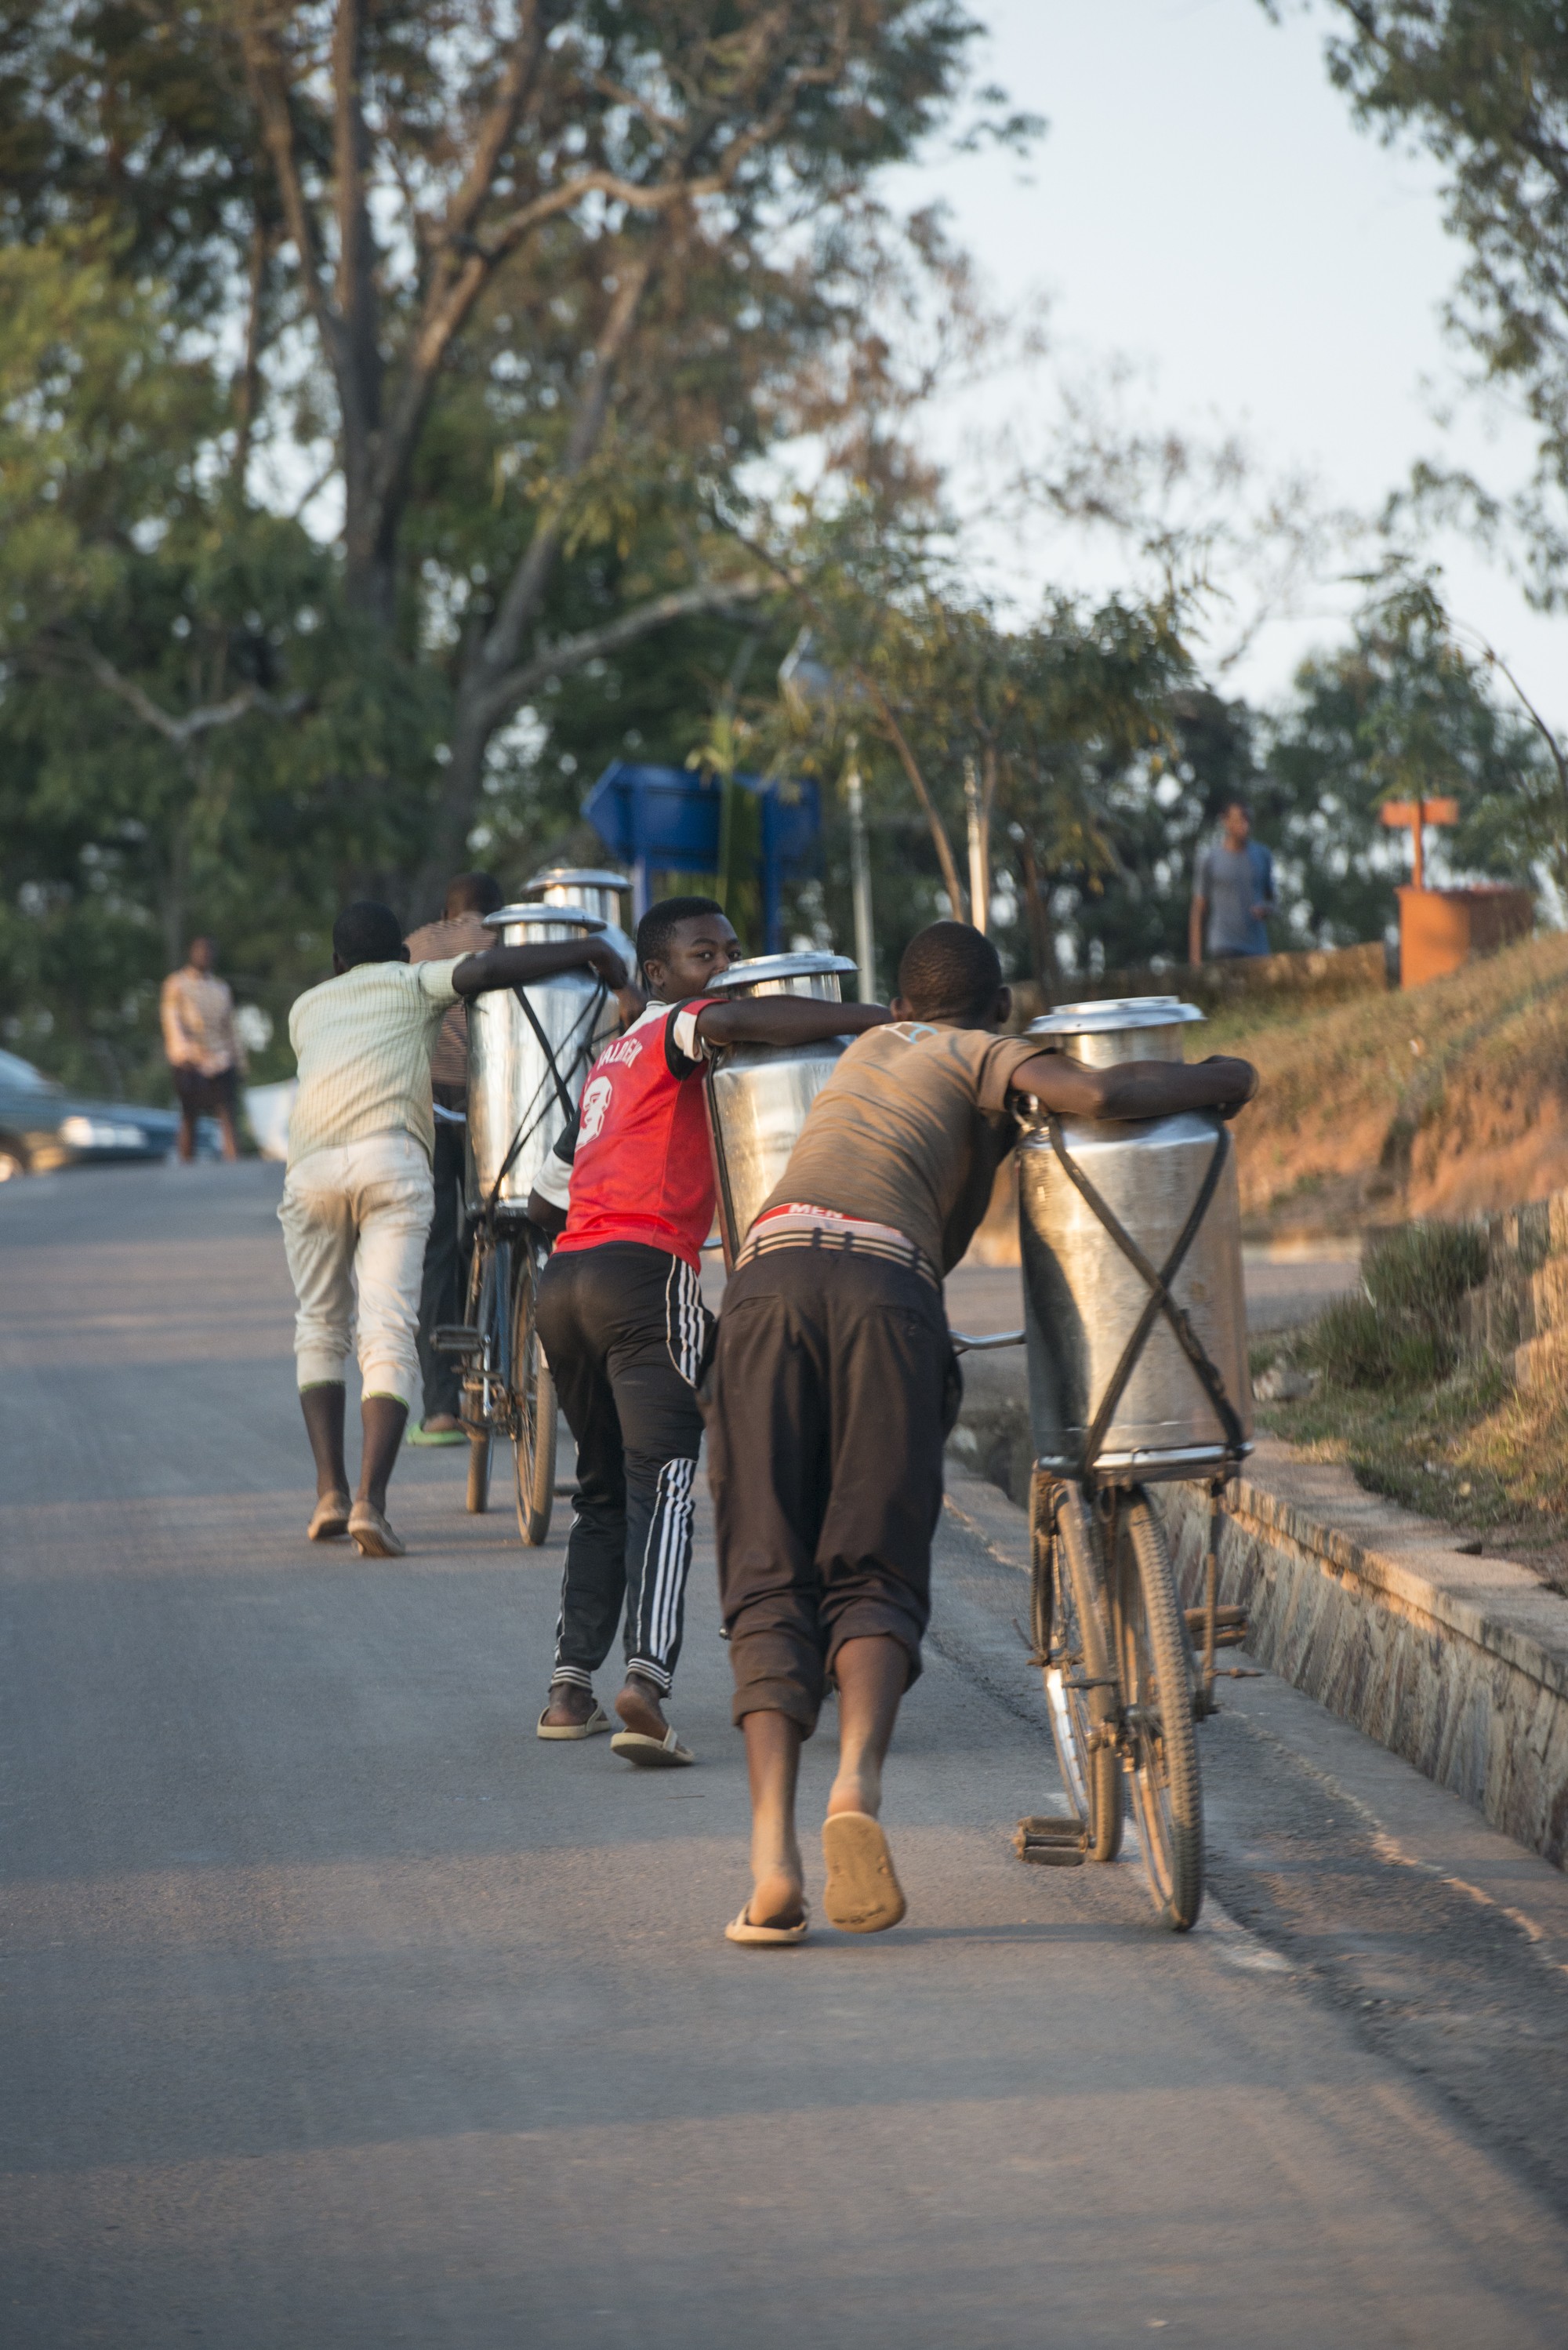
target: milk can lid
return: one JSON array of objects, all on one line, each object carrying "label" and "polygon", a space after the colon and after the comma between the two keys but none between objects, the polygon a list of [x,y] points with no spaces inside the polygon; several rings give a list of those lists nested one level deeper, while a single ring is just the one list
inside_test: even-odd
[{"label": "milk can lid", "polygon": [[631,883],[628,876],[604,869],[560,868],[542,870],[529,879],[524,886],[530,892],[554,887],[576,887],[623,891],[630,889]]},{"label": "milk can lid", "polygon": [[793,977],[856,972],[857,966],[851,959],[821,950],[771,954],[740,961],[723,973],[716,975],[706,983],[705,993]]},{"label": "milk can lid", "polygon": [[594,933],[603,933],[608,927],[602,919],[576,908],[529,903],[504,907],[482,917],[483,926],[497,929],[519,924],[536,923],[564,924]]},{"label": "milk can lid", "polygon": [[1173,995],[1146,995],[1134,998],[1100,1000],[1060,1006],[1030,1024],[1027,1034],[1060,1035],[1117,1032],[1203,1021],[1206,1016],[1199,1009]]}]

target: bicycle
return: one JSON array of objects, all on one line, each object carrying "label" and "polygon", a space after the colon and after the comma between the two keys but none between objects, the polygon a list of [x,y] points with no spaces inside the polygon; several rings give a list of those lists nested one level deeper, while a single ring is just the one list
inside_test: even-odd
[{"label": "bicycle", "polygon": [[[1171,1292],[1173,1283],[1213,1198],[1231,1148],[1222,1126],[1199,1191],[1163,1265],[1151,1263],[1066,1150],[1060,1120],[1044,1120],[1057,1162],[1117,1248],[1140,1274],[1148,1295],[1084,1436],[1077,1477],[1037,1463],[1030,1484],[1031,1658],[1043,1672],[1054,1742],[1073,1815],[1023,1819],[1014,1840],[1020,1858],[1064,1864],[1114,1861],[1124,1839],[1124,1783],[1137,1826],[1145,1872],[1161,1922],[1174,1931],[1189,1931],[1200,1913],[1204,1887],[1204,1826],[1196,1724],[1215,1711],[1216,1650],[1245,1639],[1244,1612],[1218,1605],[1218,1551],[1224,1492],[1246,1446],[1241,1423],[1224,1384]],[[1162,1318],[1213,1408],[1222,1440],[1207,1473],[1210,1505],[1203,1607],[1183,1607],[1162,1521],[1145,1484],[1100,1467],[1102,1444],[1153,1326]]]},{"label": "bicycle", "polygon": [[539,1052],[538,1076],[501,1165],[473,1219],[465,1322],[435,1331],[435,1346],[462,1358],[462,1416],[469,1439],[465,1506],[474,1515],[488,1511],[494,1439],[509,1438],[513,1445],[515,1508],[521,1540],[531,1548],[545,1543],[553,1515],[558,1411],[553,1380],[538,1339],[535,1313],[538,1284],[549,1254],[548,1242],[504,1189],[514,1168],[528,1168],[530,1147],[537,1154],[547,1119],[557,1111],[567,1123],[576,1114],[577,1091],[590,1064],[598,1016],[608,992],[601,982],[562,1037],[552,1045],[524,990],[514,991]]},{"label": "bicycle", "polygon": [[1075,1816],[1071,1822],[1025,1821],[1019,1831],[1022,1857],[1047,1857],[1050,1846],[1069,1847],[1064,1856],[1106,1863],[1116,1858],[1124,1837],[1124,1777],[1138,1832],[1145,1870],[1161,1922],[1177,1932],[1190,1929],[1200,1911],[1204,1881],[1203,1816],[1195,1724],[1205,1710],[1188,1615],[1180,1605],[1162,1523],[1142,1485],[1099,1487],[1089,1499],[1082,1487],[1036,1471],[1031,1493],[1032,1636],[1044,1679],[1057,1759]]},{"label": "bicycle", "polygon": [[525,1546],[539,1546],[547,1537],[555,1492],[557,1412],[553,1380],[538,1341],[535,1313],[538,1281],[548,1257],[548,1245],[532,1222],[498,1216],[493,1202],[483,1213],[474,1232],[465,1326],[437,1337],[463,1357],[462,1415],[470,1440],[465,1504],[471,1514],[488,1510],[493,1441],[498,1435],[513,1441],[516,1514],[521,1538]]}]

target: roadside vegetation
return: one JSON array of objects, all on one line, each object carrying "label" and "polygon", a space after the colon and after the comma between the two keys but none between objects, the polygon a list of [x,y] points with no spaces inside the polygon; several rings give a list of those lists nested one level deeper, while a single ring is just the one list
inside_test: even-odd
[{"label": "roadside vegetation", "polygon": [[1478,1224],[1415,1223],[1373,1241],[1363,1258],[1363,1292],[1336,1301],[1303,1328],[1255,1343],[1251,1357],[1261,1426],[1315,1459],[1345,1461],[1363,1485],[1419,1513],[1490,1539],[1489,1550],[1515,1552],[1561,1586],[1568,1573],[1562,1548],[1568,1531],[1568,1408],[1556,1388],[1516,1391],[1510,1364],[1466,1343],[1464,1300],[1488,1275],[1487,1232]]},{"label": "roadside vegetation", "polygon": [[1506,1207],[1568,1185],[1568,936],[1552,932],[1524,941],[1414,991],[1379,991],[1323,1009],[1240,1007],[1219,1014],[1201,1033],[1205,1049],[1242,1054],[1259,1066],[1263,1087],[1235,1129],[1246,1236],[1259,1240],[1287,1232],[1345,1232],[1424,1216],[1463,1217]]}]

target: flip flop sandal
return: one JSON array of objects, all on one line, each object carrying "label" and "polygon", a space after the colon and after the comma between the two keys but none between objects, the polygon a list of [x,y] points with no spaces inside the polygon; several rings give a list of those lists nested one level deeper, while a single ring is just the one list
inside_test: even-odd
[{"label": "flip flop sandal", "polygon": [[725,1939],[735,1944],[749,1947],[774,1947],[797,1945],[805,1939],[809,1930],[809,1911],[805,1913],[796,1925],[784,1928],[755,1925],[749,1919],[749,1901],[736,1918],[724,1929]]},{"label": "flip flop sandal", "polygon": [[318,1499],[306,1530],[307,1539],[316,1542],[340,1538],[348,1534],[351,1503],[347,1494],[332,1494]]},{"label": "flip flop sandal", "polygon": [[623,1729],[611,1740],[611,1752],[643,1768],[669,1768],[692,1764],[695,1759],[693,1752],[681,1744],[674,1729],[670,1727],[662,1742],[646,1734]]},{"label": "flip flop sandal", "polygon": [[581,1723],[553,1725],[546,1723],[547,1706],[541,1714],[536,1729],[536,1736],[541,1740],[550,1742],[574,1742],[583,1740],[609,1730],[611,1726],[610,1719],[597,1702],[590,1715]]},{"label": "flip flop sandal", "polygon": [[823,1908],[830,1923],[843,1931],[864,1933],[881,1931],[897,1925],[906,1914],[907,1905],[896,1875],[887,1840],[879,1822],[867,1814],[853,1813],[828,1815],[824,1824],[822,1840],[826,1873]]}]

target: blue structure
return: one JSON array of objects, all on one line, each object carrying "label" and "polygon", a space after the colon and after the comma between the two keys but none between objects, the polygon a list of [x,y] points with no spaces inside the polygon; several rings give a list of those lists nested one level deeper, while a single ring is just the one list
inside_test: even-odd
[{"label": "blue structure", "polygon": [[[613,856],[628,863],[632,871],[635,916],[639,919],[649,902],[649,874],[659,870],[711,875],[718,871],[722,793],[716,782],[701,780],[691,770],[615,761],[604,771],[582,807]],[[783,949],[782,889],[786,875],[811,859],[820,830],[819,798],[815,781],[779,780],[768,783],[754,775],[736,775],[735,784],[759,798],[761,823],[761,878],[766,952]]]}]

